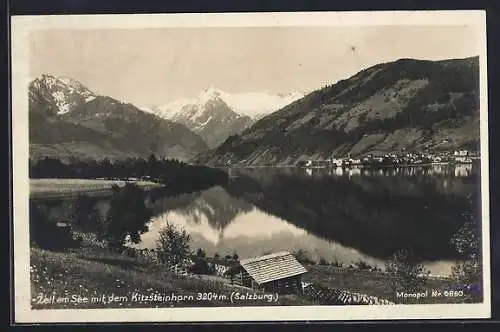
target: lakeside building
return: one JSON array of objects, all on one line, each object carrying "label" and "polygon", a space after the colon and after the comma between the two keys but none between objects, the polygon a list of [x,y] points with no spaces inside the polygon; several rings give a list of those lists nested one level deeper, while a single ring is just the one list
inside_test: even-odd
[{"label": "lakeside building", "polygon": [[472,161],[469,151],[465,150],[458,150],[454,152],[454,156],[455,162],[460,163],[471,163]]},{"label": "lakeside building", "polygon": [[479,153],[466,150],[458,150],[453,152],[417,152],[407,152],[399,154],[395,153],[379,154],[376,155],[368,154],[354,158],[349,155],[346,157],[332,157],[328,159],[320,160],[311,159],[299,162],[298,166],[309,168],[320,168],[329,167],[346,168],[364,166],[405,166],[431,164],[451,163],[464,164],[471,164],[475,160],[479,159]]}]

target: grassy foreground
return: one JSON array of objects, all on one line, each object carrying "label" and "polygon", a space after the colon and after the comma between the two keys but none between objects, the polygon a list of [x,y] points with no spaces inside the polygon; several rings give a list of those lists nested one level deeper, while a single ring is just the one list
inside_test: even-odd
[{"label": "grassy foreground", "polygon": [[80,194],[85,194],[90,195],[111,193],[113,185],[124,186],[126,183],[131,182],[136,184],[140,187],[147,190],[163,186],[158,183],[147,181],[134,181],[112,180],[88,179],[59,179],[51,178],[49,179],[30,179],[30,198],[37,198],[60,197],[74,196]]},{"label": "grassy foreground", "polygon": [[[390,276],[383,272],[368,271],[330,266],[306,265],[308,272],[304,277],[304,281],[316,283],[326,287],[332,287],[358,293],[367,294],[388,300],[398,304],[415,304],[456,303],[463,303],[463,297],[457,296],[444,296],[444,292],[453,289],[455,285],[450,279],[429,278],[425,286],[420,292],[428,291],[429,297],[417,299],[413,298],[398,298],[396,293],[391,286],[392,282]],[[443,296],[435,297],[430,297],[431,291],[440,291]]]},{"label": "grassy foreground", "polygon": [[[196,276],[180,276],[167,271],[163,266],[143,263],[135,259],[111,252],[104,248],[86,247],[69,252],[59,253],[35,248],[31,248],[31,265],[30,263],[32,308],[37,309],[82,308],[167,307],[233,306],[310,305],[315,303],[294,295],[279,296],[276,303],[275,299],[263,298],[264,293],[241,288],[212,280],[205,280]],[[247,293],[258,299],[240,299]]]},{"label": "grassy foreground", "polygon": [[[312,305],[326,304],[320,293],[312,298],[301,295],[282,295],[271,299],[264,296],[271,296],[260,291],[247,289],[222,282],[214,278],[206,278],[202,276],[181,276],[168,271],[164,265],[150,263],[109,251],[105,248],[93,247],[84,247],[68,252],[54,252],[35,248],[31,248],[31,262],[30,266],[32,303],[32,309],[93,308],[129,308],[231,306]],[[464,299],[445,297],[430,297],[418,300],[397,298],[395,293],[391,290],[389,277],[385,273],[355,270],[325,266],[312,265],[307,267],[308,272],[304,277],[304,281],[354,294],[364,294],[401,304],[424,303],[461,303]],[[423,291],[439,290],[443,291],[452,287],[451,280],[430,279]],[[240,299],[247,294],[256,297],[253,299]]]}]

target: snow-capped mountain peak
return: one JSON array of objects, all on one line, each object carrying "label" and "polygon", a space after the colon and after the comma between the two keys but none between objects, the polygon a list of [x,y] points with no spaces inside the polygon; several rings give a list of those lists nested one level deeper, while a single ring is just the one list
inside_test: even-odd
[{"label": "snow-capped mountain peak", "polygon": [[202,91],[198,97],[198,102],[201,104],[206,104],[207,102],[219,99],[222,99],[224,92],[215,88],[212,86],[208,88],[206,88]]},{"label": "snow-capped mountain peak", "polygon": [[[202,90],[200,94],[195,98],[185,98],[179,99],[159,107],[142,107],[141,109],[155,114],[161,117],[169,119],[186,116],[185,112],[193,109],[193,105],[197,105],[196,107],[200,112],[207,108],[206,105],[215,102],[223,103],[233,111],[241,116],[248,116],[252,118],[258,118],[278,110],[299,99],[305,96],[305,93],[296,91],[288,93],[253,92],[232,94],[221,90],[211,86]],[[199,112],[190,116],[200,116]],[[189,107],[185,106],[192,105]]]},{"label": "snow-capped mountain peak", "polygon": [[31,99],[34,100],[41,98],[47,100],[51,104],[55,105],[57,114],[63,114],[70,111],[80,104],[91,101],[96,98],[96,94],[84,86],[79,82],[73,79],[65,77],[56,77],[52,75],[42,74],[31,82],[29,89],[29,94]]}]

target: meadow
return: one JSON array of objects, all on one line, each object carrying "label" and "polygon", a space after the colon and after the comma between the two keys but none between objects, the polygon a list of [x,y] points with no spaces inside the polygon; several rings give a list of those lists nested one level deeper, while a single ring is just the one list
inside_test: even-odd
[{"label": "meadow", "polygon": [[[386,299],[397,304],[417,304],[456,303],[463,303],[463,297],[450,297],[446,296],[434,297],[429,297],[424,299],[404,298],[397,298],[396,293],[391,286],[392,282],[391,277],[386,273],[379,271],[371,271],[341,267],[314,265],[306,265],[308,272],[304,277],[304,281],[317,284],[323,287],[330,287],[355,293],[369,294],[378,298]],[[434,290],[442,292],[455,289],[456,286],[451,279],[429,277],[423,288],[418,292],[423,292],[427,291],[430,293]]]},{"label": "meadow", "polygon": [[36,199],[39,198],[50,198],[74,196],[81,194],[94,195],[101,195],[111,193],[113,185],[123,186],[127,183],[131,182],[146,190],[162,187],[162,185],[158,183],[148,181],[136,180],[117,180],[95,179],[68,179],[49,178],[45,179],[30,179],[30,198]]},{"label": "meadow", "polygon": [[[241,293],[264,294],[260,291],[251,291],[217,281],[206,280],[199,276],[182,276],[169,271],[166,267],[160,264],[149,264],[108,250],[104,248],[87,247],[75,249],[71,252],[54,252],[36,248],[31,248],[30,272],[31,276],[31,300],[33,309],[106,308],[132,308],[220,306],[305,305],[318,304],[313,301],[294,295],[281,295],[277,302],[269,302],[265,299],[232,302],[231,294],[237,292]],[[177,300],[164,300],[165,296],[173,295],[184,297]],[[134,299],[134,293],[146,296],[144,300]],[[108,301],[111,295],[115,301]],[[85,298],[90,300],[84,303]]]}]

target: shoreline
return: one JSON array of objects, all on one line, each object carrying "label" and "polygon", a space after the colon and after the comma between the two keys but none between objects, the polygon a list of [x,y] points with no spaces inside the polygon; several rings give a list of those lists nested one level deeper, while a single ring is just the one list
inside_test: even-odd
[{"label": "shoreline", "polygon": [[477,159],[472,162],[468,163],[445,162],[435,163],[408,164],[388,165],[381,164],[379,165],[367,165],[361,164],[357,165],[345,166],[328,165],[320,166],[307,166],[286,164],[282,165],[252,165],[236,164],[229,166],[212,166],[215,167],[224,169],[231,168],[289,168],[312,169],[337,168],[349,169],[358,168],[356,169],[363,168],[369,169],[380,168],[396,168],[400,167],[403,168],[418,167],[441,166],[452,166],[473,165],[481,160]]}]

